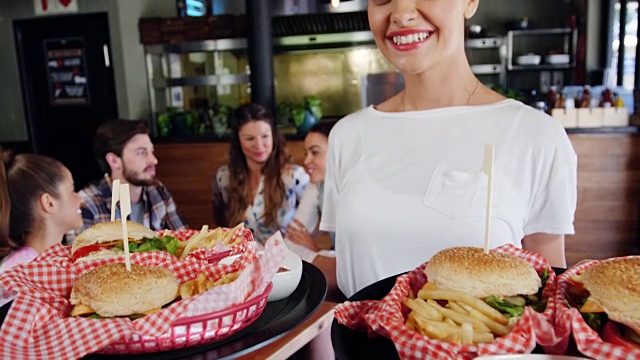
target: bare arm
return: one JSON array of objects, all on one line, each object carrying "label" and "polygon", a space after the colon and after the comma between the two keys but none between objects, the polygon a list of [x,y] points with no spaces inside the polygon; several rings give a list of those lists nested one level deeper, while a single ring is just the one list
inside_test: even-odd
[{"label": "bare arm", "polygon": [[288,225],[286,235],[291,241],[299,245],[304,246],[309,249],[316,252],[320,250],[316,242],[311,236],[305,227],[301,222],[294,218],[292,222]]},{"label": "bare arm", "polygon": [[560,234],[535,233],[525,236],[522,240],[523,249],[535,252],[546,258],[550,265],[554,267],[566,268],[565,246],[564,235]]}]

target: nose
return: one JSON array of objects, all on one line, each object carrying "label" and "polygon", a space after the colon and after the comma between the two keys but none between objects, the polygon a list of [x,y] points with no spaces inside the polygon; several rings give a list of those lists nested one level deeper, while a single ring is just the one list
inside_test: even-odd
[{"label": "nose", "polygon": [[405,27],[411,25],[416,19],[418,15],[416,4],[416,0],[395,0],[393,6],[391,18],[393,22],[397,25],[401,27]]},{"label": "nose", "polygon": [[153,152],[149,152],[148,159],[149,163],[150,163],[155,166],[156,164],[157,166],[158,161],[154,153]]},{"label": "nose", "polygon": [[307,166],[312,163],[312,157],[310,153],[307,153],[305,156],[303,163],[306,167]]}]

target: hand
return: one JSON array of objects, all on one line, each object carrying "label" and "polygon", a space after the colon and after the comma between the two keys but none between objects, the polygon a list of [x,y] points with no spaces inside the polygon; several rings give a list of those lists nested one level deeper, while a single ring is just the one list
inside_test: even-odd
[{"label": "hand", "polygon": [[287,228],[287,237],[293,242],[297,244],[308,248],[313,251],[320,251],[320,249],[317,245],[315,241],[311,236],[304,225],[298,220],[294,219]]}]

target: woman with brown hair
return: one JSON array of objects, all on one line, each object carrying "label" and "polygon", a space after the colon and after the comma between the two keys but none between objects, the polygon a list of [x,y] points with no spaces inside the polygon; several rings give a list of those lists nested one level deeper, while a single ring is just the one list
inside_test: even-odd
[{"label": "woman with brown hair", "polygon": [[252,230],[256,241],[262,244],[273,234],[278,231],[285,233],[286,228],[293,218],[300,199],[310,178],[303,168],[292,163],[287,151],[285,141],[276,128],[272,114],[261,105],[251,103],[242,106],[235,111],[230,121],[231,131],[229,164],[219,167],[212,183],[214,218],[218,226],[234,226],[241,222],[248,228]]},{"label": "woman with brown hair", "polygon": [[[405,81],[404,89],[389,99],[344,117],[332,130],[329,142],[322,214],[320,230],[336,232],[336,257],[339,288],[349,297],[363,288],[384,278],[416,268],[441,250],[454,246],[484,246],[486,204],[491,204],[491,248],[508,244],[541,254],[555,267],[565,267],[564,236],[575,232],[573,224],[577,195],[576,179],[577,158],[565,130],[557,120],[520,102],[505,97],[482,84],[473,72],[465,52],[465,24],[475,13],[481,0],[369,0],[368,5],[369,25],[378,48],[385,58],[401,72]],[[490,182],[483,168],[485,143],[495,148],[492,181],[492,202],[488,203],[486,197]]]},{"label": "woman with brown hair", "polygon": [[48,157],[30,154],[23,154],[13,157],[7,152],[0,152],[1,163],[0,172],[0,272],[15,266],[32,260],[49,247],[61,242],[65,232],[82,227],[82,219],[80,209],[81,199],[75,191],[71,173],[61,162]]}]

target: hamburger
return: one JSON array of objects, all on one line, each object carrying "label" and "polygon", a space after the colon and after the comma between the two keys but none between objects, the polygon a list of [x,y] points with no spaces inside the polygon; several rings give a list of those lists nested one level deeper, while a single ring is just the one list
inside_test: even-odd
[{"label": "hamburger", "polygon": [[113,317],[136,317],[157,311],[177,297],[179,285],[174,275],[170,270],[159,267],[148,267],[131,264],[131,271],[127,271],[124,263],[117,263],[98,267],[84,274],[77,279],[71,291],[70,302],[74,306],[70,316]]},{"label": "hamburger", "polygon": [[[71,249],[72,259],[75,261],[91,260],[111,257],[124,254],[124,248],[122,236],[122,225],[120,220],[108,222],[98,223],[80,233],[72,244]],[[137,222],[127,221],[127,229],[130,252],[151,251],[167,251],[175,255],[181,242],[176,238],[167,235],[159,237],[154,231]]]},{"label": "hamburger", "polygon": [[[600,333],[603,340],[635,349],[640,349],[640,257],[628,257],[606,260],[589,267],[580,275],[571,278],[577,285],[579,289],[572,292],[579,294],[575,302],[588,325]],[[580,287],[584,289],[580,292]]]},{"label": "hamburger", "polygon": [[529,263],[515,256],[496,252],[485,253],[483,249],[474,247],[453,247],[439,252],[433,256],[427,265],[425,271],[429,282],[440,288],[462,291],[482,300],[508,318],[517,318],[522,315],[525,306],[531,306],[537,311],[543,311],[546,306],[546,301],[542,299],[542,291],[548,277],[546,269],[539,275]]}]

